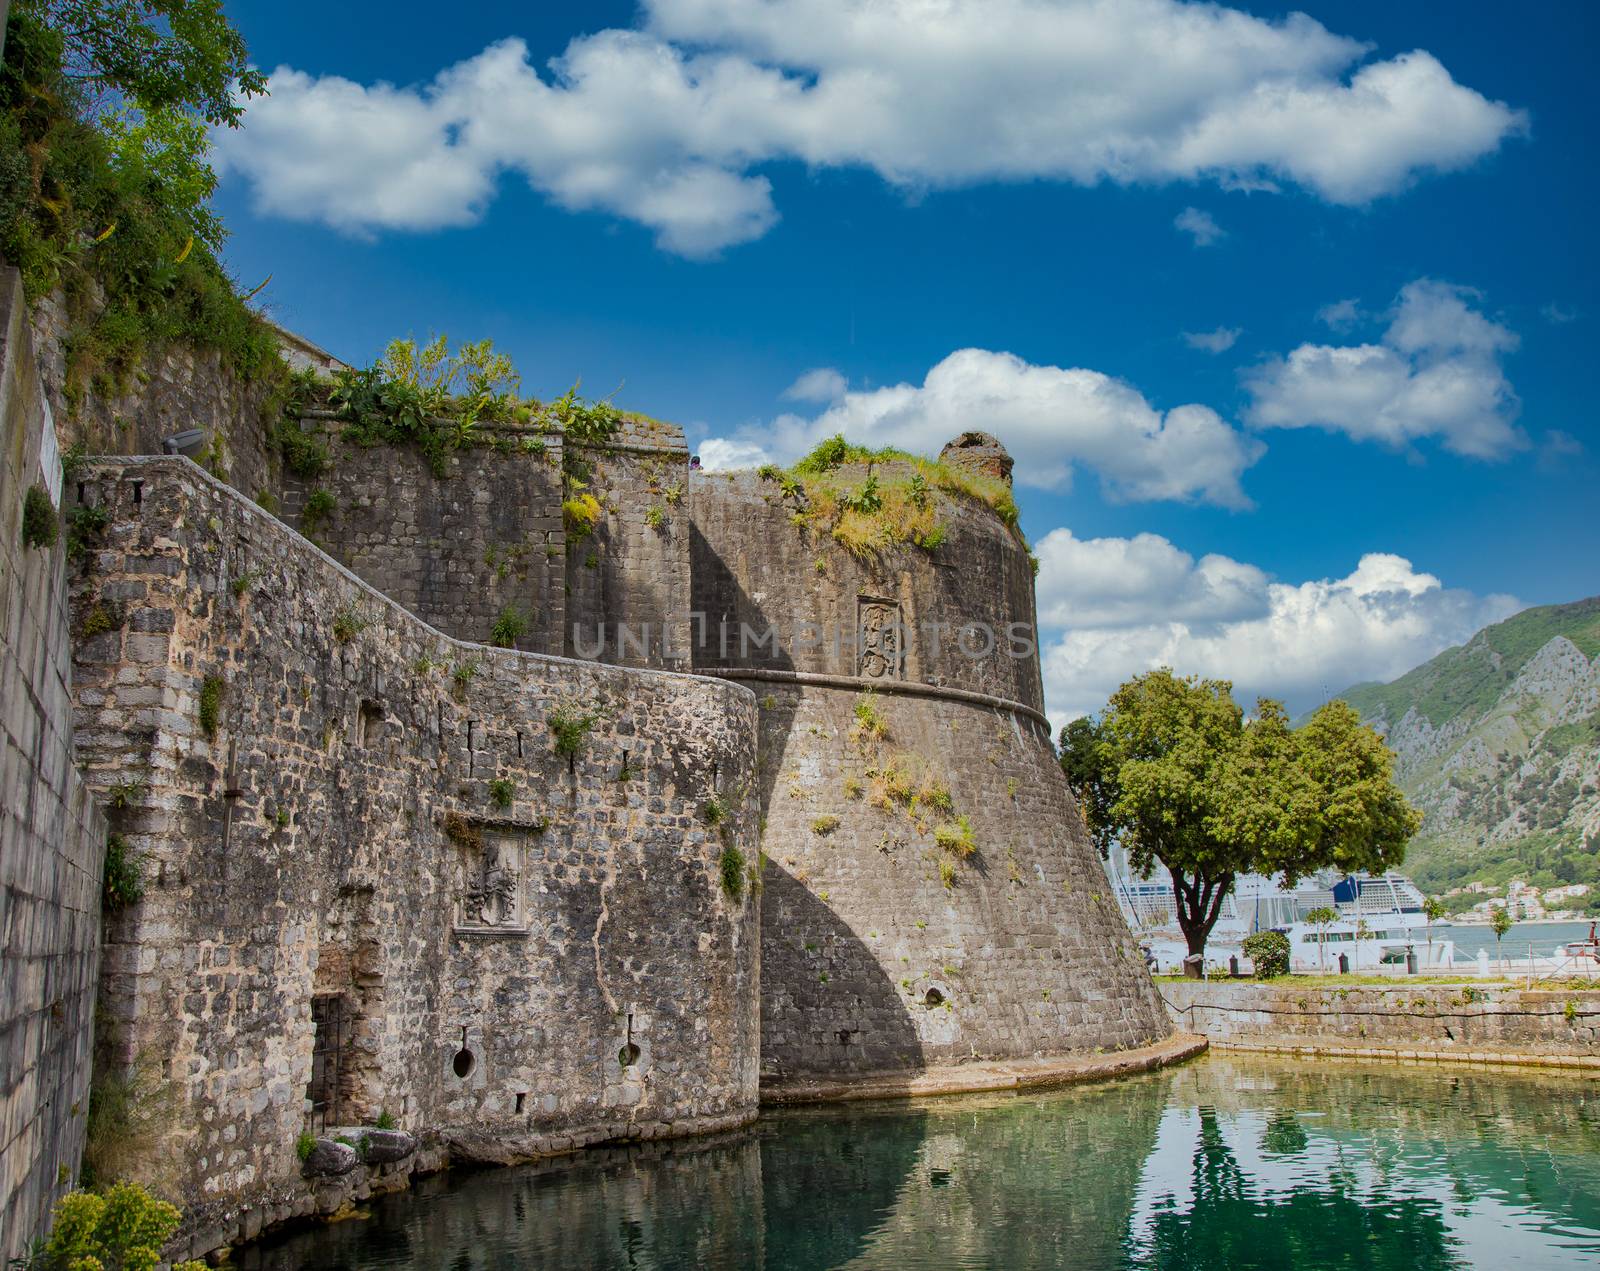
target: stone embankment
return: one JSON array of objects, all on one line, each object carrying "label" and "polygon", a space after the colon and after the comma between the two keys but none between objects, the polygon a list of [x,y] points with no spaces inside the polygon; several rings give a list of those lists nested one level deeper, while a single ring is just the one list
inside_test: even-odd
[{"label": "stone embankment", "polygon": [[1165,982],[1158,984],[1173,1023],[1182,1031],[1204,1035],[1215,1047],[1296,1053],[1600,1069],[1600,989],[1528,989],[1480,984],[1313,987],[1291,981]]}]

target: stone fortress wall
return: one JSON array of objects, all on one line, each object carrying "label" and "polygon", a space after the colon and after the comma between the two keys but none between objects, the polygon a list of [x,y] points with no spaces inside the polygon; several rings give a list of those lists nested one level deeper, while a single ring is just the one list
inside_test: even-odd
[{"label": "stone fortress wall", "polygon": [[[158,1062],[187,1110],[172,1156],[193,1223],[229,1225],[243,1208],[279,1207],[304,1193],[294,1147],[314,1098],[313,1126],[369,1125],[385,1111],[407,1128],[587,1140],[679,1134],[743,1123],[757,1110],[758,917],[747,872],[733,896],[719,877],[726,846],[755,861],[757,815],[753,799],[754,701],[736,684],[491,649],[450,640],[367,587],[270,516],[180,458],[95,462],[82,495],[111,518],[75,586],[78,619],[114,603],[121,623],[78,646],[79,760],[97,790],[129,789],[113,819],[145,862],[147,896],[109,931],[103,989],[115,1062]],[[562,758],[549,721],[564,709],[595,716],[578,755]],[[707,826],[700,808],[719,792],[732,809],[724,826]]]},{"label": "stone fortress wall", "polygon": [[54,1202],[73,1186],[85,1138],[93,1019],[101,927],[101,874],[106,845],[106,825],[74,763],[71,663],[63,540],[48,549],[22,543],[24,493],[32,486],[61,488],[54,430],[32,357],[19,275],[0,270],[0,518],[0,939],[5,973],[0,979],[0,1265],[23,1253],[30,1234],[41,1229]]},{"label": "stone fortress wall", "polygon": [[[751,1119],[762,1082],[1142,1046],[1171,1032],[1105,883],[1051,749],[1036,654],[968,656],[958,629],[1034,623],[1032,576],[1025,547],[987,508],[944,497],[945,542],[862,559],[794,524],[779,488],[753,474],[693,474],[680,430],[638,417],[600,448],[523,427],[485,430],[486,445],[450,451],[442,478],[406,447],[358,448],[320,417],[333,462],[310,482],[287,475],[253,396],[235,392],[237,421],[207,406],[234,391],[220,381],[189,388],[198,413],[182,419],[166,369],[151,377],[155,406],[114,450],[153,450],[179,424],[207,429],[209,475],[183,458],[96,458],[66,496],[106,516],[73,576],[78,764],[146,868],[146,897],[107,922],[101,1060],[124,1071],[153,1063],[180,1100],[167,1165],[196,1252],[251,1235],[265,1223],[332,1203],[302,1180],[296,1138],[390,1114],[435,1152],[506,1160],[576,1144],[695,1132]],[[840,646],[723,649],[715,636],[723,620],[792,633],[805,621],[847,634]],[[563,516],[564,473],[578,472],[603,513],[588,533]],[[990,438],[949,456],[1006,477],[1010,461]],[[575,757],[556,753],[553,720],[594,715]],[[480,644],[508,607],[524,620],[510,650]],[[880,796],[888,773],[922,788],[921,808]],[[105,424],[92,412],[66,430],[95,443]],[[856,727],[863,700],[882,724],[870,737]],[[968,846],[942,843],[961,818]],[[332,511],[307,516],[313,490]]]},{"label": "stone fortress wall", "polygon": [[[989,509],[953,503],[943,510],[948,534],[935,552],[905,546],[863,559],[790,523],[791,501],[754,473],[697,475],[692,482],[695,606],[710,626],[790,632],[810,620],[828,635],[785,644],[777,657],[755,643],[697,646],[702,669],[747,683],[761,705],[760,785],[769,860],[763,897],[762,1066],[767,1085],[820,1076],[1146,1044],[1171,1031],[1073,804],[1050,741],[1034,650],[1003,651],[1009,624],[1034,627],[1032,571],[1025,547]],[[973,848],[965,858],[938,843],[964,816]],[[925,794],[914,809],[889,789],[894,773]],[[868,735],[855,713],[863,703],[881,721],[883,736]]]}]

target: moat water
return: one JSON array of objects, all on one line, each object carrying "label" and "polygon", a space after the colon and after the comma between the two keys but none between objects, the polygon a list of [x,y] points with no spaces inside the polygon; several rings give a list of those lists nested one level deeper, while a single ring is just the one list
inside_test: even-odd
[{"label": "moat water", "polygon": [[1523,1076],[1497,1071],[1215,1054],[1172,1071],[1040,1095],[966,1098],[806,1109],[769,1116],[741,1136],[592,1153],[561,1164],[443,1175],[371,1204],[364,1216],[255,1246],[237,1259],[241,1271],[540,1268],[648,1271],[683,1268],[767,1269],[1101,1268],[1560,1268],[1600,1265],[1600,1081],[1577,1076]]}]

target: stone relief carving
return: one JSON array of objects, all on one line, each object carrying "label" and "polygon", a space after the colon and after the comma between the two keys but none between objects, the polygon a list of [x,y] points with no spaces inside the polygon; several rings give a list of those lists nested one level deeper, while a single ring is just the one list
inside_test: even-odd
[{"label": "stone relief carving", "polygon": [[484,832],[480,848],[466,850],[461,890],[458,901],[456,926],[465,930],[521,930],[525,925],[522,891],[522,844],[518,836]]},{"label": "stone relief carving", "polygon": [[904,675],[905,634],[899,603],[866,597],[859,597],[859,614],[858,673],[863,677],[879,679],[900,679]]}]

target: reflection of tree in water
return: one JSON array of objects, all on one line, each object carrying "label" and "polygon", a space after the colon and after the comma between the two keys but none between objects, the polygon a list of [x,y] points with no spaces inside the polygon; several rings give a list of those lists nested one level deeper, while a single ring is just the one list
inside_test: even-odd
[{"label": "reflection of tree in water", "polygon": [[1281,1110],[1270,1114],[1262,1142],[1262,1152],[1273,1155],[1295,1155],[1305,1151],[1308,1145],[1308,1138],[1304,1128],[1293,1112]]},{"label": "reflection of tree in water", "polygon": [[[1300,1186],[1284,1197],[1260,1198],[1223,1139],[1215,1108],[1201,1107],[1199,1140],[1192,1168],[1194,1200],[1187,1212],[1159,1208],[1152,1218],[1149,1237],[1129,1247],[1130,1262],[1169,1271],[1190,1268],[1368,1268],[1378,1271],[1428,1271],[1465,1265],[1451,1250],[1439,1205],[1419,1198],[1356,1197],[1347,1179],[1331,1179],[1326,1187]],[[1285,1127],[1277,1131],[1286,1143],[1291,1137]]]}]

